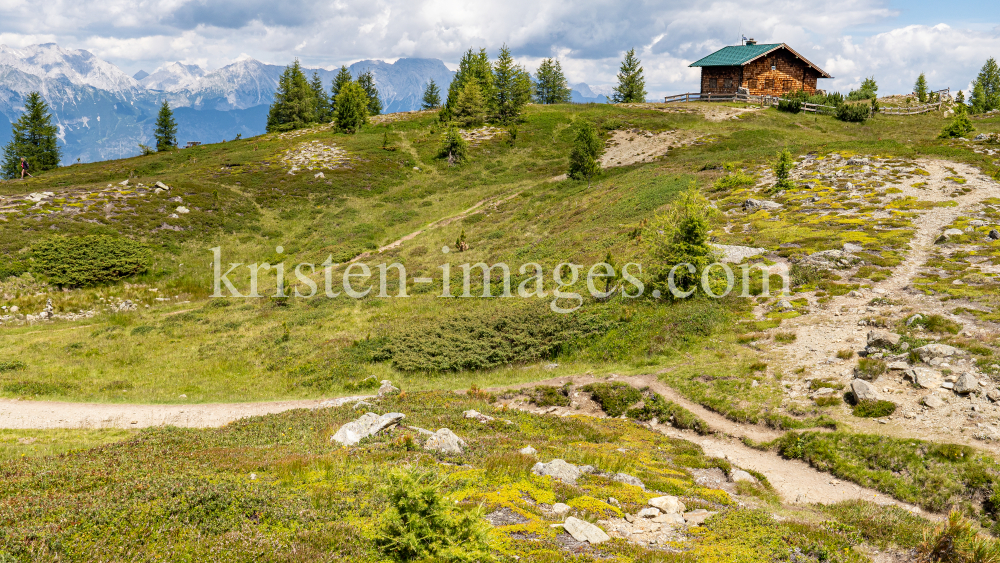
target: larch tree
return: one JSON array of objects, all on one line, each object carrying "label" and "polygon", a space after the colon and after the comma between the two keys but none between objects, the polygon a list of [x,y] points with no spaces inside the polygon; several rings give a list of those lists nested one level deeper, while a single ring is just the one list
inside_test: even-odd
[{"label": "larch tree", "polygon": [[359,75],[357,82],[365,92],[367,99],[367,110],[369,116],[380,115],[383,110],[383,106],[379,96],[379,93],[375,84],[375,80],[373,74],[370,70],[366,70],[365,72]]},{"label": "larch tree", "polygon": [[600,171],[600,165],[598,161],[602,146],[601,142],[592,124],[584,120],[578,127],[570,157],[568,177],[579,180],[587,179],[589,188],[592,177]]},{"label": "larch tree", "polygon": [[515,63],[508,47],[504,44],[500,50],[498,58],[493,67],[494,98],[492,105],[494,111],[493,118],[496,122],[506,124],[516,121],[531,97],[531,83],[530,74],[522,67]]},{"label": "larch tree", "polygon": [[286,131],[303,128],[316,121],[315,112],[315,99],[313,91],[301,69],[300,63],[297,59],[293,64],[287,67],[280,78],[277,91],[270,109],[266,128],[266,132]]},{"label": "larch tree", "polygon": [[154,135],[157,151],[166,151],[177,147],[177,125],[168,102],[164,100],[158,113]]},{"label": "larch tree", "polygon": [[367,121],[369,100],[367,94],[362,86],[353,81],[343,85],[336,98],[335,113],[337,128],[343,132],[357,132]]},{"label": "larch tree", "polygon": [[59,167],[60,151],[57,142],[58,127],[52,123],[52,115],[47,104],[38,92],[31,92],[24,101],[25,111],[12,126],[11,139],[4,149],[2,174],[7,178],[13,178],[20,175],[20,158],[25,158],[28,163],[28,171],[39,172]]},{"label": "larch tree", "polygon": [[914,86],[914,92],[917,96],[919,102],[923,103],[927,101],[928,91],[928,87],[926,78],[924,73],[922,71],[918,77]]},{"label": "larch tree", "polygon": [[645,102],[646,94],[643,71],[640,60],[635,55],[634,47],[627,52],[621,64],[620,70],[617,76],[618,84],[614,89],[611,100],[615,103],[638,103]]},{"label": "larch tree", "polygon": [[336,98],[344,86],[348,83],[352,82],[352,77],[348,68],[346,65],[342,65],[337,74],[334,78],[332,84],[330,100],[331,106],[332,108],[336,102]]},{"label": "larch tree", "polygon": [[330,98],[327,94],[324,86],[318,72],[314,72],[309,84],[315,101],[314,102],[315,121],[322,123],[329,123],[332,113]]},{"label": "larch tree", "polygon": [[571,92],[558,60],[547,58],[542,61],[536,73],[535,94],[536,103],[545,104],[570,103],[571,99]]},{"label": "larch tree", "polygon": [[492,67],[486,49],[481,49],[477,54],[470,48],[463,56],[459,63],[459,67],[449,87],[447,99],[445,105],[447,112],[454,113],[459,98],[465,87],[469,82],[475,82],[484,101],[488,101],[493,99],[494,88]]},{"label": "larch tree", "polygon": [[1000,109],[1000,68],[994,58],[989,58],[981,69],[973,84],[972,94],[970,98],[970,103],[973,113],[981,113],[990,111],[996,109]]},{"label": "larch tree", "polygon": [[440,108],[441,102],[440,90],[433,79],[431,79],[425,89],[422,100],[422,109],[425,110]]}]

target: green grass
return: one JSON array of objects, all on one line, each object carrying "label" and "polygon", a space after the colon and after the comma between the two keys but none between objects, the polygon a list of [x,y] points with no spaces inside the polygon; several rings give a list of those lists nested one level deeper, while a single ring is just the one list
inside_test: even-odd
[{"label": "green grass", "polygon": [[0,431],[0,459],[7,462],[27,457],[32,458],[62,455],[81,451],[108,444],[124,441],[137,435],[136,431],[117,429],[63,429],[41,430],[19,430],[5,429]]},{"label": "green grass", "polygon": [[888,416],[894,413],[897,407],[895,403],[883,400],[867,400],[859,402],[853,406],[852,415],[864,418],[878,418]]}]

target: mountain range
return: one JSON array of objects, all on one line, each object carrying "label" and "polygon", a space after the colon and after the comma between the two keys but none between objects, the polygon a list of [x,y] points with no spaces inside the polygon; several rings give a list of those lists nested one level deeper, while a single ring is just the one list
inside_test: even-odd
[{"label": "mountain range", "polygon": [[[156,114],[164,99],[172,106],[178,125],[178,140],[182,146],[188,141],[215,142],[241,135],[247,137],[264,133],[268,111],[284,67],[245,58],[213,71],[177,62],[161,67],[150,74],[143,70],[130,77],[116,66],[84,50],[65,49],[51,43],[15,49],[0,45],[0,115],[0,143],[7,144],[11,133],[11,123],[21,115],[25,98],[31,91],[39,91],[51,108],[58,130],[63,163],[88,162],[138,155],[140,144],[153,144]],[[364,60],[348,66],[353,77],[371,69],[386,113],[419,109],[424,88],[432,78],[445,93],[454,75],[439,59],[401,58],[392,63],[376,60]],[[573,102],[606,102],[607,98],[582,83],[573,87]],[[337,70],[304,68],[308,78],[316,72],[329,88]]]}]

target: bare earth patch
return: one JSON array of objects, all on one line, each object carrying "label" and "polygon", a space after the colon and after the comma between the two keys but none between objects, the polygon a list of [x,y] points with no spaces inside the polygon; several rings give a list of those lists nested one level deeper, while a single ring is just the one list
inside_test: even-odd
[{"label": "bare earth patch", "polygon": [[605,153],[599,158],[600,165],[604,168],[619,166],[625,166],[637,163],[648,162],[667,155],[669,150],[696,143],[702,136],[691,132],[674,130],[662,132],[657,134],[637,129],[613,131],[605,146]]}]

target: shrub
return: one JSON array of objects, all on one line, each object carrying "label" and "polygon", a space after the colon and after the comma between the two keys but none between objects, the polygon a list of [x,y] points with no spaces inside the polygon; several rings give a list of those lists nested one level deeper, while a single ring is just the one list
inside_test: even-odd
[{"label": "shrub", "polygon": [[792,332],[779,332],[774,334],[774,340],[779,343],[785,344],[793,342],[797,339],[796,333]]},{"label": "shrub", "polygon": [[796,114],[801,112],[802,106],[802,101],[798,99],[783,99],[778,102],[777,108],[779,111],[791,113]]},{"label": "shrub", "polygon": [[18,360],[0,360],[0,373],[15,371],[20,371],[26,369],[27,365],[23,362]]},{"label": "shrub", "polygon": [[443,137],[441,149],[439,151],[439,157],[448,159],[450,163],[459,163],[465,160],[467,154],[468,144],[462,137],[456,127],[450,127]]},{"label": "shrub", "polygon": [[790,173],[794,166],[794,161],[791,154],[786,148],[777,154],[777,160],[774,165],[773,170],[777,180],[773,188],[775,192],[794,188],[794,184],[790,181]]},{"label": "shrub", "polygon": [[741,170],[737,170],[718,179],[713,184],[713,191],[727,191],[738,188],[745,187],[750,187],[755,185],[757,180],[754,176],[746,173]]},{"label": "shrub", "polygon": [[854,416],[868,418],[877,418],[891,415],[896,409],[896,404],[892,402],[883,400],[864,400],[857,403],[853,408],[852,412]]},{"label": "shrub", "polygon": [[836,119],[847,122],[855,122],[860,123],[865,121],[871,117],[871,105],[863,103],[846,103],[838,106],[836,113]]},{"label": "shrub", "polygon": [[602,144],[592,124],[588,121],[582,121],[578,128],[569,160],[568,177],[579,180],[587,178],[589,187],[591,178],[600,172],[600,165],[597,159],[602,149]]},{"label": "shrub", "polygon": [[815,404],[820,407],[835,406],[841,404],[842,400],[839,396],[819,396],[814,399]]},{"label": "shrub", "polygon": [[352,81],[343,85],[335,100],[335,111],[336,123],[338,131],[353,133],[359,131],[367,121],[368,115],[368,95],[359,83]]},{"label": "shrub", "polygon": [[975,129],[967,113],[963,111],[957,112],[948,126],[944,128],[939,136],[940,139],[958,138],[962,137],[974,131]]},{"label": "shrub", "polygon": [[606,414],[611,417],[618,417],[625,413],[630,406],[642,400],[641,392],[628,384],[621,382],[603,382],[586,385],[580,389],[591,394],[592,399],[599,404]]},{"label": "shrub", "polygon": [[932,314],[928,315],[922,315],[910,325],[920,327],[930,332],[941,333],[957,334],[962,330],[962,325],[943,316],[938,314]]},{"label": "shrub", "polygon": [[562,387],[548,386],[537,386],[525,392],[530,398],[530,402],[539,407],[559,406],[566,407],[571,406],[571,400],[569,396],[570,390],[570,384],[568,383]]},{"label": "shrub", "polygon": [[[705,197],[699,193],[696,185],[692,182],[688,189],[671,208],[668,213],[656,216],[647,230],[648,234],[644,237],[648,261],[651,265],[649,269],[650,285],[666,298],[683,297],[683,293],[698,290],[703,269],[714,261],[714,250],[708,243],[708,221],[713,211]],[[693,265],[695,269],[693,274],[686,268],[679,268],[674,271],[674,288],[669,287],[670,273],[674,266],[685,263]],[[713,288],[714,292],[721,293],[721,288]],[[673,290],[680,291],[682,295],[674,295]],[[715,269],[716,274],[723,275],[720,269]],[[720,281],[725,287],[725,278]]]},{"label": "shrub", "polygon": [[848,360],[854,357],[854,351],[850,349],[841,349],[836,353],[836,357],[843,360]]},{"label": "shrub", "polygon": [[877,98],[878,87],[874,77],[869,77],[864,80],[858,90],[852,90],[848,95],[847,100],[850,101],[873,100]]},{"label": "shrub", "polygon": [[671,401],[665,399],[657,393],[647,392],[644,399],[643,407],[630,408],[625,413],[627,417],[646,422],[655,418],[661,423],[669,422],[676,428],[693,430],[700,435],[706,435],[711,433],[711,429],[705,421],[681,406]]},{"label": "shrub", "polygon": [[397,471],[390,478],[388,493],[390,507],[375,540],[377,546],[383,554],[397,561],[434,561],[464,563],[493,561],[487,542],[487,529],[478,510],[465,511],[455,507],[440,494],[439,483],[430,481],[430,476]]},{"label": "shrub", "polygon": [[886,372],[887,368],[886,362],[880,359],[866,357],[859,359],[859,363],[855,371],[856,376],[862,379],[873,380]]},{"label": "shrub", "polygon": [[927,539],[917,548],[924,561],[948,563],[979,563],[992,562],[1000,560],[1000,544],[993,538],[981,537],[974,528],[972,522],[968,520],[957,510],[952,510],[946,522],[937,528],[931,538]]},{"label": "shrub", "polygon": [[76,237],[55,237],[44,240],[34,245],[32,253],[37,271],[47,277],[50,283],[63,287],[89,287],[107,284],[147,271],[151,263],[152,255],[148,245],[125,237],[115,237],[104,235],[89,235]]}]

